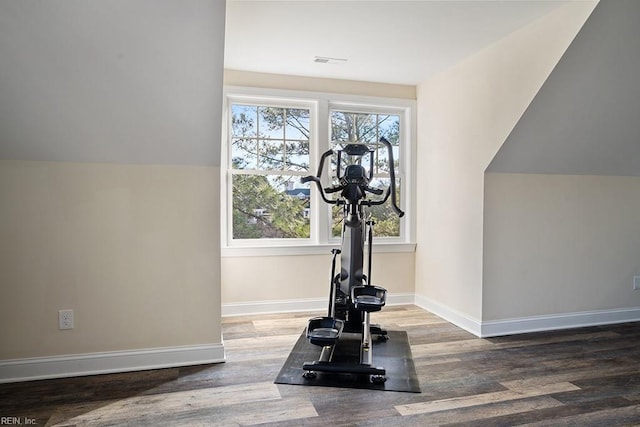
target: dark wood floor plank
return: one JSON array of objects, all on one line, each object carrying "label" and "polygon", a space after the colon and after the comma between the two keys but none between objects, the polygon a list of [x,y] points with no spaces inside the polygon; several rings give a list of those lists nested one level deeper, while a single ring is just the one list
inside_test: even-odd
[{"label": "dark wood floor plank", "polygon": [[549,420],[540,421],[524,424],[521,426],[536,427],[548,427],[561,425],[564,426],[587,427],[598,427],[605,426],[610,427],[635,425],[640,422],[640,406],[635,405],[625,407],[589,412],[577,414],[569,416],[556,418]]},{"label": "dark wood floor plank", "polygon": [[229,317],[222,321],[227,363],[127,373],[0,385],[0,416],[35,418],[39,425],[114,426],[198,425],[235,426],[241,425],[290,426],[449,426],[546,425],[607,426],[640,424],[640,324],[634,323],[480,339],[417,307],[408,305],[388,307],[372,316],[372,320],[391,330],[407,330],[421,389],[421,394],[273,384],[274,380],[309,318],[324,314],[316,312]]}]

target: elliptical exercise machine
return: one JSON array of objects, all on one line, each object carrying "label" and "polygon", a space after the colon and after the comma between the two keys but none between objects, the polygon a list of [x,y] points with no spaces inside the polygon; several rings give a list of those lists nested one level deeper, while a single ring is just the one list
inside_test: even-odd
[{"label": "elliptical exercise machine", "polygon": [[[386,191],[369,185],[373,179],[374,150],[362,143],[348,143],[336,152],[329,150],[322,155],[316,176],[302,177],[302,183],[315,182],[323,201],[329,204],[341,206],[343,214],[341,248],[332,250],[332,259],[329,304],[327,316],[309,319],[306,335],[310,343],[322,347],[319,360],[303,364],[304,378],[314,379],[319,372],[367,375],[373,383],[381,383],[387,380],[385,367],[373,366],[372,339],[374,335],[381,341],[388,340],[387,331],[370,323],[370,313],[381,310],[386,302],[386,289],[372,284],[371,278],[374,221],[365,215],[365,208],[386,203],[391,198],[392,207],[399,217],[405,216],[397,204],[394,163],[392,146],[384,137],[379,140],[387,149],[390,183]],[[344,333],[360,334],[360,346],[359,363],[334,361],[334,353],[339,340]],[[336,176],[339,184],[324,188],[321,181],[325,160],[337,154]],[[368,240],[368,272],[364,274],[365,244]],[[368,193],[383,197],[376,200],[367,200]],[[340,254],[340,273],[336,274],[336,262]],[[331,199],[326,195],[339,192],[339,198]],[[368,172],[362,163],[369,164]]]}]

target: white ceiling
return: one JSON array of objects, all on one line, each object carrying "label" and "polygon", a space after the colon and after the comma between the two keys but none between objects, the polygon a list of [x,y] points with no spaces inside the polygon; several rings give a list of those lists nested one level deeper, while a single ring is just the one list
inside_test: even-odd
[{"label": "white ceiling", "polygon": [[[556,0],[470,1],[382,0],[376,1],[228,0],[226,13],[225,68],[246,71],[414,85],[473,54],[567,2]],[[314,62],[315,56],[348,59],[341,64],[322,64]]]}]

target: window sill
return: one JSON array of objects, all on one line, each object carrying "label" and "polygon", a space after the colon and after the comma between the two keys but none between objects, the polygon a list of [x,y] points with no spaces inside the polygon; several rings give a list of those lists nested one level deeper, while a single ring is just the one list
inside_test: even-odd
[{"label": "window sill", "polygon": [[[331,250],[335,248],[339,248],[339,244],[320,244],[318,245],[298,245],[280,246],[258,247],[223,247],[221,251],[222,257],[255,257],[278,256],[293,256],[316,255],[323,255],[330,254]],[[374,253],[404,253],[415,252],[416,243],[374,243]]]}]

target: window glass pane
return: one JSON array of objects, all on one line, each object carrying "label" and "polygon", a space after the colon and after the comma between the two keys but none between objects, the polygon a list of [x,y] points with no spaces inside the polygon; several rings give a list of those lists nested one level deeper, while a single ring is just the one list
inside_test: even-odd
[{"label": "window glass pane", "polygon": [[280,140],[262,140],[260,144],[259,159],[259,169],[264,170],[282,170],[284,167],[284,143]]},{"label": "window glass pane", "polygon": [[233,104],[231,107],[232,113],[232,137],[257,137],[257,107],[244,105]]},{"label": "window glass pane", "polygon": [[261,106],[259,109],[259,132],[261,137],[280,139],[284,139],[284,108],[268,107]]},{"label": "window glass pane", "polygon": [[332,111],[330,116],[331,122],[331,137],[333,145],[346,142],[360,142],[369,143],[377,141],[377,128],[376,115],[372,114],[354,113],[350,112]]},{"label": "window glass pane", "polygon": [[[399,139],[400,117],[397,115],[378,115],[379,138],[386,138],[391,144],[393,148],[394,165],[396,173],[399,173]],[[389,174],[389,161],[387,147],[378,143],[376,157],[376,173]]]},{"label": "window glass pane", "polygon": [[310,189],[308,184],[299,184],[300,176],[272,175],[232,175],[233,199],[233,239],[304,238],[310,238]]},{"label": "window glass pane", "polygon": [[[390,197],[389,200],[383,205],[373,206],[367,209],[375,223],[374,228],[374,233],[375,237],[398,237],[400,234],[400,219],[397,214],[393,209]],[[390,179],[383,178],[385,179],[375,179],[371,182],[371,186],[377,188],[382,188],[386,190],[390,183]],[[400,195],[400,186],[399,181],[397,178],[396,191],[397,201],[399,205],[401,204]]]},{"label": "window glass pane", "polygon": [[332,111],[330,116],[331,118],[331,136],[333,145],[343,142],[357,142],[374,143],[378,141],[381,137],[385,137],[392,145],[399,145],[400,115],[355,113],[336,111]]},{"label": "window glass pane", "polygon": [[[390,172],[388,151],[386,146],[379,144],[376,151],[376,167],[375,174],[389,174]],[[392,146],[395,173],[398,174],[400,173],[400,164],[399,159],[400,155],[400,151],[398,146]]]},{"label": "window glass pane", "polygon": [[257,169],[257,152],[258,148],[256,139],[249,139],[251,138],[244,139],[238,138],[232,140],[232,148],[231,152],[232,158],[232,167],[235,169]]},{"label": "window glass pane", "polygon": [[379,138],[384,137],[393,145],[399,145],[400,116],[396,115],[384,115],[380,114],[382,115],[378,115],[378,128]]},{"label": "window glass pane", "polygon": [[233,169],[246,169],[268,171],[288,170],[297,171],[309,171],[309,155],[310,113],[309,109],[297,108],[287,108],[267,106],[256,106],[237,104],[232,104],[232,142],[231,153]]},{"label": "window glass pane", "polygon": [[286,118],[285,137],[290,140],[307,140],[308,142],[310,125],[309,110],[305,109],[286,109]]},{"label": "window glass pane", "polygon": [[330,115],[331,127],[331,140],[334,145],[339,141],[348,141],[347,123],[346,120],[345,113],[337,111],[332,111]]},{"label": "window glass pane", "polygon": [[305,171],[309,170],[309,140],[301,140],[299,141],[287,141],[285,150],[286,158],[286,170]]},{"label": "window glass pane", "polygon": [[356,114],[355,117],[356,129],[356,133],[357,141],[368,143],[374,143],[378,141],[377,126],[376,119],[377,115],[365,114]]},{"label": "window glass pane", "polygon": [[332,213],[331,228],[331,236],[336,238],[341,236],[344,216],[343,213],[344,208],[341,206],[332,206],[331,213]]}]

